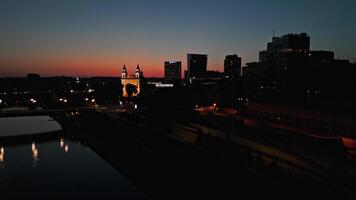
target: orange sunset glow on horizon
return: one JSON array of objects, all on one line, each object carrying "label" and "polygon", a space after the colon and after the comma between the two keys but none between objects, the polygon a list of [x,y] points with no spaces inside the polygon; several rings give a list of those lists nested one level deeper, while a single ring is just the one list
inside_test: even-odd
[{"label": "orange sunset glow on horizon", "polygon": [[[125,64],[128,70],[129,74],[133,73],[137,65],[140,65],[145,77],[163,77],[163,71],[164,61],[173,60],[181,60],[183,64],[182,70],[186,69],[186,56],[181,56],[180,59],[171,59],[162,57],[154,58],[147,56],[138,57],[134,58],[129,56],[123,57],[84,56],[49,57],[31,56],[20,59],[12,58],[0,59],[0,76],[4,76],[17,77],[26,76],[27,73],[37,73],[43,76],[70,76],[93,77],[97,76],[110,77],[120,76],[122,67]],[[210,67],[213,70],[220,70],[219,67]],[[219,63],[213,63],[217,66],[219,66]]]},{"label": "orange sunset glow on horizon", "polygon": [[[163,77],[164,61],[182,61],[182,75],[187,67],[187,53],[208,54],[207,70],[222,71],[226,55],[238,54],[242,59],[242,65],[259,60],[259,52],[265,48],[265,44],[271,39],[273,27],[277,28],[276,35],[294,32],[307,32],[313,37],[311,45],[313,49],[334,49],[336,57],[355,60],[354,45],[350,45],[355,41],[354,17],[350,17],[354,10],[352,6],[333,3],[333,12],[339,11],[332,16],[329,9],[323,7],[317,2],[292,3],[294,8],[288,18],[283,11],[291,7],[291,2],[270,3],[268,7],[248,1],[223,3],[219,1],[204,2],[183,0],[171,2],[167,1],[152,2],[148,5],[139,1],[112,1],[104,3],[100,1],[71,1],[67,0],[59,1],[28,1],[6,0],[1,2],[0,11],[0,77],[19,77],[24,76],[28,73],[37,73],[43,76],[119,76],[121,68],[125,63],[130,73],[139,63],[146,77]],[[298,10],[302,10],[309,16],[307,23]],[[320,9],[324,12],[314,12]],[[178,12],[171,12],[178,8]]]}]

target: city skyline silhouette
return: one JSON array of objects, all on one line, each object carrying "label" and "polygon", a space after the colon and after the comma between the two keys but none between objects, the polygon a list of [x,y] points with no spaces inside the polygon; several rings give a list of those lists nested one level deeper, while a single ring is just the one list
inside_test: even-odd
[{"label": "city skyline silhouette", "polygon": [[182,61],[182,70],[187,69],[186,54],[191,53],[209,54],[208,69],[222,71],[224,56],[232,54],[236,54],[242,57],[243,65],[248,62],[258,61],[258,51],[265,49],[265,43],[271,40],[272,35],[280,36],[285,34],[307,32],[312,38],[311,48],[316,50],[325,49],[334,51],[337,58],[353,60],[356,56],[353,47],[355,43],[356,26],[352,14],[356,6],[355,1],[345,1],[341,3],[334,1],[305,1],[289,2],[274,0],[267,4],[263,1],[196,1],[188,3],[188,1],[153,1],[148,5],[141,1],[108,1],[104,3],[97,1],[2,1],[0,9],[1,16],[0,23],[2,30],[0,40],[0,76],[24,76],[30,72],[38,73],[44,76],[115,76],[120,74],[120,69],[123,64],[128,65],[128,70],[132,71],[137,64],[142,65],[148,77],[162,77],[164,61],[175,60]]}]

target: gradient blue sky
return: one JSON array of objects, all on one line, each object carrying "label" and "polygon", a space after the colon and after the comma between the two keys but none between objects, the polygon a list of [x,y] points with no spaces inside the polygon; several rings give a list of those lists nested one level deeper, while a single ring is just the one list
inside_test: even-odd
[{"label": "gradient blue sky", "polygon": [[297,1],[279,0],[216,0],[196,1],[181,0],[177,1],[165,0],[75,0],[0,0],[0,76],[23,76],[29,72],[39,73],[44,76],[61,75],[102,76],[118,76],[124,63],[128,66],[131,73],[138,62],[142,66],[146,76],[163,76],[163,61],[168,60],[183,60],[183,69],[186,69],[186,56],[187,52],[208,54],[208,68],[212,70],[222,70],[224,56],[228,54],[237,54],[242,56],[244,63],[258,60],[258,52],[266,47],[266,43],[271,40],[274,28],[277,35],[305,32],[309,33],[311,37],[311,48],[317,50],[333,50],[338,58],[352,59],[356,57],[356,0],[301,0]]}]

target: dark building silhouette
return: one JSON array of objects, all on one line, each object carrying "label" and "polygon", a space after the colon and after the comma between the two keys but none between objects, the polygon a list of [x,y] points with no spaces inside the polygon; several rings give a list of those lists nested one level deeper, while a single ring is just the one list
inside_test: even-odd
[{"label": "dark building silhouette", "polygon": [[176,80],[181,79],[181,61],[167,61],[165,62],[164,63],[164,76],[166,80]]},{"label": "dark building silhouette", "polygon": [[289,34],[279,37],[273,37],[272,42],[267,43],[267,50],[261,51],[259,55],[260,71],[262,79],[260,87],[262,91],[259,93],[276,95],[293,96],[298,95],[299,89],[301,89],[300,84],[300,80],[307,71],[303,68],[307,65],[310,47],[310,38],[305,32],[300,34]]},{"label": "dark building silhouette", "polygon": [[305,33],[299,34],[289,34],[279,37],[273,37],[272,41],[267,43],[267,50],[259,51],[259,63],[248,63],[246,67],[243,67],[243,84],[244,92],[247,96],[252,97],[259,101],[263,101],[277,103],[289,103],[316,107],[335,108],[347,107],[347,105],[352,105],[352,101],[356,100],[356,93],[351,91],[356,91],[356,79],[354,75],[356,72],[356,67],[347,60],[335,59],[334,52],[322,50],[310,50],[310,37]]},{"label": "dark building silhouette", "polygon": [[39,79],[40,77],[40,75],[35,73],[28,73],[27,76],[28,79]]},{"label": "dark building silhouette", "polygon": [[220,79],[224,78],[224,73],[218,71],[208,70],[207,70],[205,75],[205,79]]},{"label": "dark building silhouette", "polygon": [[206,74],[207,68],[207,60],[208,58],[206,54],[187,54],[187,55],[188,75],[190,79],[199,78],[204,78]]},{"label": "dark building silhouette", "polygon": [[246,66],[242,67],[242,77],[245,78],[252,78],[254,79],[260,76],[260,63],[258,62],[249,62],[251,63],[246,63]]},{"label": "dark building silhouette", "polygon": [[228,55],[225,57],[224,64],[224,75],[229,78],[233,79],[240,78],[241,76],[241,57],[239,57],[235,54],[236,55]]},{"label": "dark building silhouette", "polygon": [[257,92],[258,84],[259,83],[261,79],[261,75],[260,70],[261,69],[260,64],[259,62],[252,62],[250,63],[246,63],[246,66],[242,67],[242,79],[243,95],[247,97],[254,97]]},{"label": "dark building silhouette", "polygon": [[309,62],[314,63],[320,63],[324,64],[329,63],[329,64],[333,62],[334,60],[334,52],[330,51],[310,51],[308,55],[309,57]]},{"label": "dark building silhouette", "polygon": [[189,81],[189,75],[188,70],[184,70],[184,82],[188,83]]},{"label": "dark building silhouette", "polygon": [[280,50],[289,51],[287,50],[300,51],[306,51],[310,50],[310,37],[306,34],[308,33],[302,33],[298,34],[289,34],[279,37],[273,37],[271,43],[270,41],[267,45],[267,51]]}]

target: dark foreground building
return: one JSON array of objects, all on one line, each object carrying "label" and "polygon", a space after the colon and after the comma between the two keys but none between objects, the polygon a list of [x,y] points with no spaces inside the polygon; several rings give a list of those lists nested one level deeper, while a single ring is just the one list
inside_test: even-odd
[{"label": "dark foreground building", "polygon": [[355,65],[346,60],[335,59],[333,51],[317,50],[310,50],[310,37],[305,33],[299,34],[289,34],[279,37],[273,37],[272,41],[267,44],[267,49],[259,52],[259,62],[251,64],[244,68],[243,72],[244,91],[248,96],[256,98],[262,101],[266,101],[276,103],[286,102],[295,104],[319,106],[323,105],[329,108],[334,107],[340,107],[353,104],[351,102],[356,99],[356,94],[352,91],[356,91],[356,80],[353,76],[356,72]]},{"label": "dark foreground building", "polygon": [[295,79],[301,76],[300,72],[303,72],[302,68],[306,65],[310,48],[310,38],[305,32],[300,34],[290,34],[279,37],[273,37],[272,42],[267,43],[267,50],[264,50],[259,53],[260,69],[262,77],[262,82],[260,88],[266,93],[271,93],[279,95],[291,95],[292,92],[296,92],[294,87]]}]

